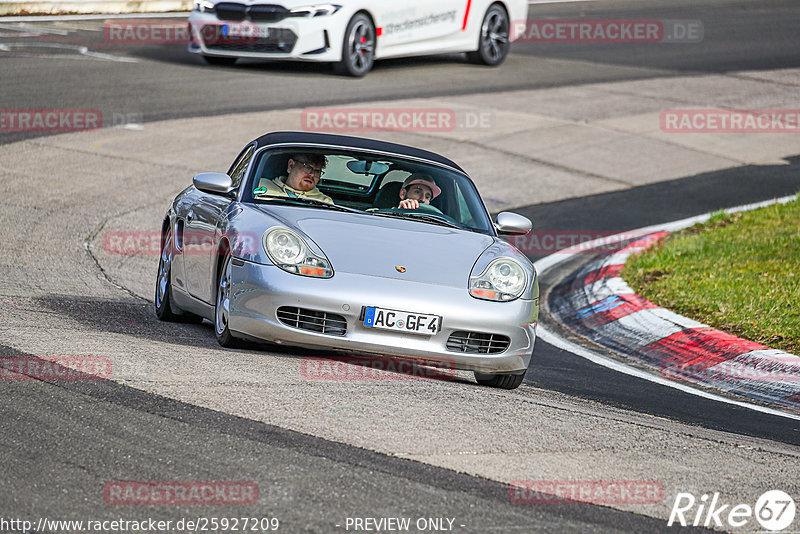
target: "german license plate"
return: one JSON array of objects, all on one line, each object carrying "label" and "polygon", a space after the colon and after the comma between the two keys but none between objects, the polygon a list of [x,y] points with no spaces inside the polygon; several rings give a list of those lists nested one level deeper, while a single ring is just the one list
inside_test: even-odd
[{"label": "german license plate", "polygon": [[229,24],[223,25],[223,35],[230,37],[245,38],[268,38],[270,33],[270,28],[253,24],[244,23],[242,24]]},{"label": "german license plate", "polygon": [[440,330],[442,320],[441,316],[408,312],[387,309],[375,307],[366,307],[365,311],[364,326],[372,328],[381,329],[426,335],[434,335]]}]

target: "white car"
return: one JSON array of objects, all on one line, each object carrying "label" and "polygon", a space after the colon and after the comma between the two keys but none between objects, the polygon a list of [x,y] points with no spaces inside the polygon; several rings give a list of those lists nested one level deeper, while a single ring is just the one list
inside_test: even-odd
[{"label": "white car", "polygon": [[487,65],[498,65],[506,58],[513,35],[510,29],[513,22],[527,19],[527,0],[438,0],[434,2],[423,0],[340,0],[335,4],[309,4],[307,0],[283,0],[282,5],[249,0],[234,1],[196,0],[189,20],[192,39],[189,45],[189,52],[203,55],[209,64],[231,65],[239,58],[280,59],[325,62],[334,63],[340,73],[362,77],[372,68],[375,59],[432,54],[466,52],[471,61]]}]

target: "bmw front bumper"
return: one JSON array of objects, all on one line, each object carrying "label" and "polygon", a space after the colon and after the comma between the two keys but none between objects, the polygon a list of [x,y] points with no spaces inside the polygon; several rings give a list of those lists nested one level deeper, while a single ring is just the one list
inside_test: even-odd
[{"label": "bmw front bumper", "polygon": [[[302,17],[285,19],[279,22],[268,23],[256,22],[235,22],[219,20],[215,14],[193,11],[189,18],[191,41],[188,48],[190,52],[204,55],[264,59],[284,59],[329,62],[341,60],[341,44],[342,34],[335,30],[331,21],[335,16],[308,18]],[[250,37],[231,37],[231,27],[246,24],[254,34]]]}]

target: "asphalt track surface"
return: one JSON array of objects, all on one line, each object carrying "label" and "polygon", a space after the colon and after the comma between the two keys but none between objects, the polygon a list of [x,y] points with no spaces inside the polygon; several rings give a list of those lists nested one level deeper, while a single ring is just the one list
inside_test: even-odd
[{"label": "asphalt track surface", "polygon": [[[0,406],[3,431],[0,435],[0,516],[21,517],[69,511],[72,517],[91,517],[102,503],[95,490],[107,480],[259,480],[263,504],[247,515],[278,515],[288,531],[335,531],[334,517],[365,516],[457,517],[465,531],[655,531],[665,529],[664,521],[595,505],[519,506],[509,504],[506,487],[499,483],[318,438],[168,399],[112,382],[4,382]],[[89,107],[112,113],[139,113],[144,121],[235,112],[432,95],[481,92],[513,88],[547,87],[600,81],[669,76],[674,73],[797,67],[800,11],[795,2],[655,2],[612,2],[534,7],[530,17],[574,17],[581,12],[597,18],[674,18],[703,20],[706,38],[701,46],[672,45],[642,48],[518,45],[502,70],[477,69],[452,56],[383,62],[363,81],[339,78],[312,65],[251,63],[227,69],[209,69],[177,46],[107,49],[103,52],[138,59],[139,63],[11,55],[0,57],[3,108]],[[531,217],[538,228],[624,230],[677,219],[717,209],[794,193],[800,188],[800,158],[792,158],[789,165],[742,168],[516,210]],[[799,423],[708,401],[607,370],[540,342],[526,383],[539,389],[702,427],[800,446]],[[153,318],[142,319],[150,305],[104,305],[93,309],[84,302],[40,296],[52,314],[70,315],[112,332],[128,322],[156,330]],[[147,508],[149,517],[168,518],[197,515],[193,509]],[[102,44],[102,34],[78,30],[67,37]],[[0,135],[0,143],[13,142],[36,134]],[[11,347],[3,347],[2,356],[26,356]],[[206,332],[190,343],[214,343]],[[143,516],[125,509],[120,516]],[[47,318],[42,318],[42,335],[46,335]]]},{"label": "asphalt track surface", "polygon": [[[105,42],[101,22],[46,24],[51,29],[71,30],[68,35],[49,34],[36,38],[15,38],[15,32],[0,27],[0,43],[23,43],[27,46],[0,53],[2,75],[2,104],[4,108],[95,108],[112,117],[133,114],[146,122],[173,118],[416,97],[478,93],[669,76],[678,74],[800,67],[798,26],[800,22],[800,11],[792,0],[709,0],[701,3],[688,0],[629,0],[531,6],[529,19],[575,18],[674,19],[701,21],[705,39],[700,43],[637,45],[514,44],[511,56],[501,69],[480,68],[467,63],[462,55],[381,61],[363,81],[336,76],[327,67],[311,63],[242,62],[231,68],[208,68],[200,57],[186,53],[184,45],[122,44]],[[78,45],[119,58],[138,60],[134,64],[110,60],[86,59],[72,49]],[[38,134],[13,133],[0,136],[0,143],[10,142]],[[49,48],[38,48],[29,42],[45,44]]]}]

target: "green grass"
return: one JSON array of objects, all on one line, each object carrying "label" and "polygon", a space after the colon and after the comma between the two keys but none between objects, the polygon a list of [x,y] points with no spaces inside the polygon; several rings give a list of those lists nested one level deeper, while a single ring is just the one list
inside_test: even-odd
[{"label": "green grass", "polygon": [[643,253],[630,257],[621,275],[636,292],[659,305],[706,324],[744,338],[800,355],[800,199],[789,203],[736,214],[715,213],[708,222],[672,234]]}]

